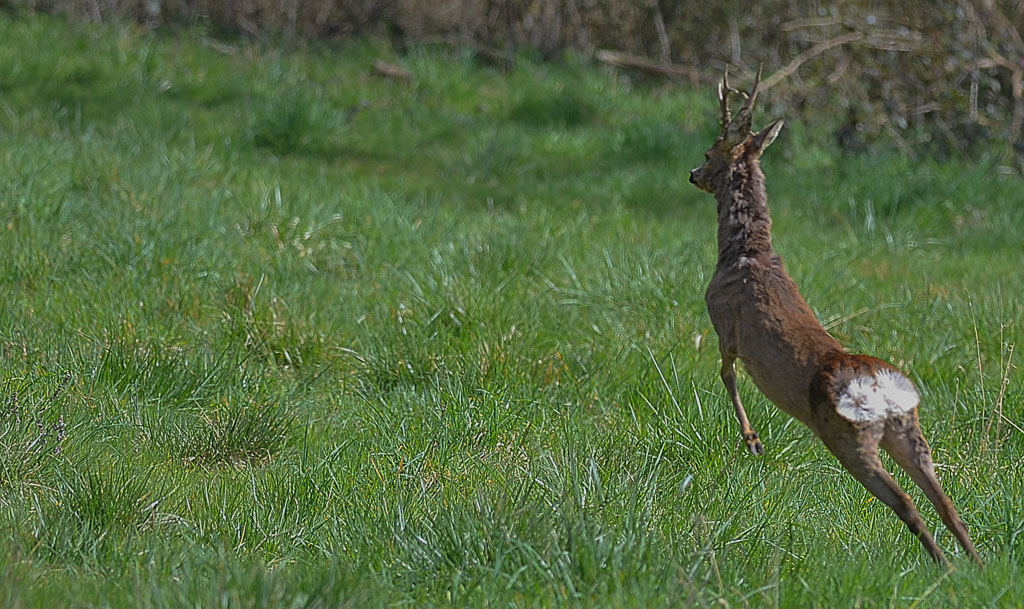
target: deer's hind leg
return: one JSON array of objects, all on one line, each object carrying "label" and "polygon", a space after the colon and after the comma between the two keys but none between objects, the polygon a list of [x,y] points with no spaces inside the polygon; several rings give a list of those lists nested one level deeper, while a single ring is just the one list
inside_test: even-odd
[{"label": "deer's hind leg", "polygon": [[881,441],[881,445],[897,464],[905,470],[917,486],[921,488],[935,508],[946,527],[952,532],[969,556],[981,567],[982,562],[970,538],[966,527],[961,520],[952,502],[944,492],[935,474],[930,448],[924,438],[919,426],[916,410],[902,416],[890,418],[886,423],[885,433]]},{"label": "deer's hind leg", "polygon": [[747,417],[738,392],[735,365],[735,357],[727,354],[723,350],[722,357],[721,379],[730,396],[736,415],[741,427],[742,437],[751,453],[755,455],[760,455],[764,453],[764,449],[758,434],[751,425]]},{"label": "deer's hind leg", "polygon": [[894,511],[910,530],[921,542],[931,557],[938,563],[944,563],[946,559],[927,528],[912,500],[895,481],[883,466],[878,454],[878,447],[883,431],[884,422],[879,422],[873,424],[856,426],[839,423],[840,429],[832,428],[833,433],[828,433],[828,428],[823,428],[821,436],[826,446],[838,459],[843,467],[875,497]]}]

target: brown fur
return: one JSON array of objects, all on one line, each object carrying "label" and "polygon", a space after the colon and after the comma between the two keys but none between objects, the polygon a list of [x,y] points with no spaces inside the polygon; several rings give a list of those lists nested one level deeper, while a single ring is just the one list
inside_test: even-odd
[{"label": "brown fur", "polygon": [[852,475],[884,504],[892,508],[937,562],[946,560],[910,499],[882,466],[878,453],[879,445],[905,470],[935,506],[941,518],[973,560],[982,565],[966,529],[935,476],[930,450],[920,430],[916,409],[867,421],[850,421],[836,411],[842,393],[853,378],[897,369],[875,357],[850,354],[821,326],[771,245],[771,222],[759,157],[781,129],[781,118],[757,134],[750,131],[752,110],[757,91],[757,81],[743,108],[733,119],[728,106],[728,94],[737,93],[724,78],[719,91],[723,130],[707,154],[705,163],[691,172],[691,182],[715,196],[718,206],[718,263],[706,293],[708,312],[719,339],[722,362],[721,376],[732,401],[748,449],[755,454],[763,454],[762,442],[749,422],[736,387],[735,359],[740,359],[757,387],[778,407],[809,427]]}]

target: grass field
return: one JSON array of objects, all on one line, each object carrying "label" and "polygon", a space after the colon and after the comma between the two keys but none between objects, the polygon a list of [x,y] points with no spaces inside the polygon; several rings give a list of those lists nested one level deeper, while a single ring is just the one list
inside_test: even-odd
[{"label": "grass field", "polygon": [[[117,27],[71,27],[52,19],[2,17],[0,33],[0,605],[6,607],[430,607],[968,607],[1024,607],[1013,582],[1024,566],[1024,399],[1015,350],[1022,332],[1024,180],[1000,175],[992,161],[915,162],[883,154],[846,159],[793,116],[764,160],[779,252],[823,323],[850,349],[883,357],[909,370],[923,397],[921,417],[945,487],[964,517],[988,567],[973,569],[916,488],[911,493],[956,568],[936,567],[899,521],[838,467],[809,431],[779,413],[744,379],[740,389],[768,452],[762,459],[747,455],[718,375],[717,342],[704,309],[703,292],[714,266],[715,203],[685,181],[717,131],[713,91],[636,85],[571,58],[556,66],[522,58],[508,75],[449,49],[421,49],[399,58],[377,43],[283,51],[239,42],[215,43],[198,30],[165,37]],[[411,84],[374,78],[369,67],[378,56],[400,63],[415,73]]]}]

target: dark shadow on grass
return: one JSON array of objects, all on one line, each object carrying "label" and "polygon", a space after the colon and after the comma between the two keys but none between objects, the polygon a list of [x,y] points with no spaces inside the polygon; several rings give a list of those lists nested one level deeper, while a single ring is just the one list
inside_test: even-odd
[{"label": "dark shadow on grass", "polygon": [[592,123],[597,118],[598,110],[589,97],[574,89],[553,90],[531,89],[511,108],[509,116],[513,121],[526,125],[537,127],[552,127],[573,128]]}]

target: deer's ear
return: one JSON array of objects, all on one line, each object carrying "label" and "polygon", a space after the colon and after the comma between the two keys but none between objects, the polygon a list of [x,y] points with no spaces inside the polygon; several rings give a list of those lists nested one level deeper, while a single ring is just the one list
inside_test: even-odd
[{"label": "deer's ear", "polygon": [[759,157],[763,152],[776,138],[781,130],[784,122],[784,118],[778,118],[759,132],[752,136],[751,145],[751,150]]}]

